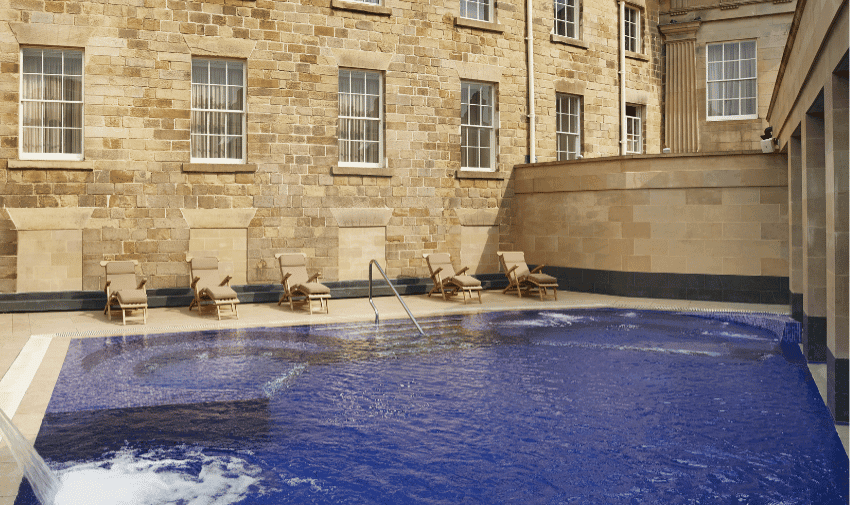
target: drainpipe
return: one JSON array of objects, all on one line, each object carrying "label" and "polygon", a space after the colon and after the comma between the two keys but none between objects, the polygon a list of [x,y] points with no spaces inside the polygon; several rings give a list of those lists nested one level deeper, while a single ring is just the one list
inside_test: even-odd
[{"label": "drainpipe", "polygon": [[619,60],[618,64],[619,68],[618,72],[619,76],[620,98],[620,155],[625,157],[627,145],[626,111],[625,90],[625,4],[623,0],[618,0],[619,8]]},{"label": "drainpipe", "polygon": [[536,125],[535,102],[534,74],[533,55],[534,48],[533,41],[533,23],[532,19],[533,9],[533,0],[526,0],[527,6],[527,43],[528,91],[528,104],[529,112],[528,116],[529,122],[529,163],[536,163]]}]

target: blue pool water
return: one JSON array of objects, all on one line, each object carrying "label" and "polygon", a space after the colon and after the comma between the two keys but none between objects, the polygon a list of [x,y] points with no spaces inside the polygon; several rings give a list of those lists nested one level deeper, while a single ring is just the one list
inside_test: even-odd
[{"label": "blue pool water", "polygon": [[[847,504],[849,463],[797,345],[781,341],[774,333],[731,322],[654,312],[595,309],[498,313],[428,319],[423,326],[430,337],[421,337],[402,322],[265,329],[73,340],[35,446],[64,482],[57,503],[281,504],[285,503],[418,504],[572,503],[581,504]],[[24,481],[16,504],[36,503]]]}]

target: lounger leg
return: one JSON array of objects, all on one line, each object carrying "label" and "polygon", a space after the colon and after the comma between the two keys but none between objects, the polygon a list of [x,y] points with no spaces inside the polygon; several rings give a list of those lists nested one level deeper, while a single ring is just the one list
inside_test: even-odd
[{"label": "lounger leg", "polygon": [[477,292],[480,305],[481,303],[482,305],[481,294],[481,290],[478,290]]},{"label": "lounger leg", "polygon": [[122,315],[122,325],[126,325],[126,315],[127,309],[123,309],[123,308],[121,309]]}]

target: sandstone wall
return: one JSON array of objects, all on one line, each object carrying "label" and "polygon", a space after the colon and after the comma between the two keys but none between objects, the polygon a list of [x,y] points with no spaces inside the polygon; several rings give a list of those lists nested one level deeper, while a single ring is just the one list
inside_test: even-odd
[{"label": "sandstone wall", "polygon": [[609,271],[786,277],[788,272],[787,181],[785,155],[721,153],[713,155],[677,155],[601,159],[516,169],[517,246],[526,251],[528,263]]}]

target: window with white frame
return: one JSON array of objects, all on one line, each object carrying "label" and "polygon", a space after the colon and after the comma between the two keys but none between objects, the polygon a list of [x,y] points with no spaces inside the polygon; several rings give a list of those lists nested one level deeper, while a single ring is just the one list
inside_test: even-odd
[{"label": "window with white frame", "polygon": [[383,159],[383,129],[382,80],[380,72],[340,69],[338,97],[339,104],[338,123],[339,166],[355,166],[380,167]]},{"label": "window with white frame", "polygon": [[460,17],[470,19],[487,22],[492,22],[493,0],[460,0]]},{"label": "window with white frame", "polygon": [[377,5],[379,5],[381,4],[381,0],[350,0],[352,1],[362,3]]},{"label": "window with white frame", "polygon": [[577,159],[581,152],[581,97],[572,95],[562,94],[556,94],[557,157],[558,161]]},{"label": "window with white frame", "polygon": [[742,41],[707,45],[707,117],[711,120],[734,119],[757,119],[757,80],[756,41]]},{"label": "window with white frame", "polygon": [[192,59],[191,160],[218,163],[243,163],[246,158],[245,138],[246,106],[244,78],[245,68],[244,63],[238,61],[222,60]]},{"label": "window with white frame", "polygon": [[624,8],[624,28],[625,50],[631,52],[640,53],[642,50],[640,9],[626,6]]},{"label": "window with white frame", "polygon": [[24,48],[22,54],[20,121],[20,159],[65,160],[83,160],[83,52],[79,50]]},{"label": "window with white frame", "polygon": [[461,82],[461,168],[469,170],[494,170],[495,162],[495,134],[494,87],[488,84],[468,82]]},{"label": "window with white frame", "polygon": [[643,151],[643,126],[642,121],[643,111],[641,106],[626,104],[626,154],[641,154]]},{"label": "window with white frame", "polygon": [[555,24],[554,33],[557,35],[572,38],[579,38],[578,23],[578,8],[579,0],[554,0]]}]

